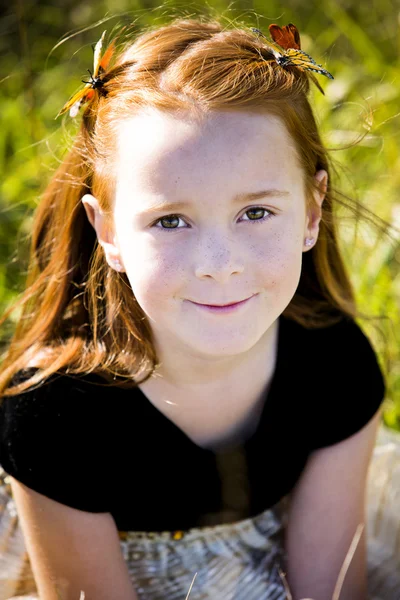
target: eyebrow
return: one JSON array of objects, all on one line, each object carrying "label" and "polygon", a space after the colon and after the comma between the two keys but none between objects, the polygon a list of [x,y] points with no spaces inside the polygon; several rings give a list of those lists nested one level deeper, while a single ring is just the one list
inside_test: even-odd
[{"label": "eyebrow", "polygon": [[[290,192],[283,190],[270,189],[257,192],[253,192],[245,194],[238,194],[233,199],[233,204],[240,204],[249,201],[254,201],[264,197],[286,197],[290,195]],[[159,203],[149,207],[140,212],[139,215],[146,215],[166,211],[174,211],[183,209],[191,206],[191,203],[187,202],[171,202],[167,203]]]}]

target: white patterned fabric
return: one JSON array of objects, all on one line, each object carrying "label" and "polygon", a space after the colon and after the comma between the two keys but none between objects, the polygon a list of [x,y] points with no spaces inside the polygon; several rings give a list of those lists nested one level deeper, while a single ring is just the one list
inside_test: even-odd
[{"label": "white patterned fabric", "polygon": [[233,600],[285,600],[286,596],[285,588],[278,568],[284,569],[283,534],[283,501],[277,505],[254,518],[243,520],[238,523],[199,528],[184,533],[182,539],[172,539],[168,533],[158,535],[153,538],[146,534],[127,532],[126,540],[121,542],[125,559],[128,565],[130,574],[140,600],[183,600],[186,596],[194,576],[197,573],[190,595],[190,600],[204,600],[208,599]]}]

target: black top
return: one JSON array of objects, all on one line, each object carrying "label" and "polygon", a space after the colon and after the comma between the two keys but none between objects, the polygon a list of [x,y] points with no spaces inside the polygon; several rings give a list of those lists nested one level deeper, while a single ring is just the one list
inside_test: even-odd
[{"label": "black top", "polygon": [[[111,512],[120,531],[170,531],[237,520],[258,514],[272,506],[293,489],[312,450],[339,442],[360,430],[375,414],[384,398],[385,382],[374,351],[367,337],[353,320],[345,318],[339,323],[322,329],[309,330],[281,315],[279,319],[277,364],[256,432],[246,442],[228,450],[217,452],[199,447],[151,403],[139,388],[128,389],[98,386],[104,380],[98,375],[73,376],[60,373],[54,374],[40,387],[16,396],[2,398],[0,410],[0,463],[8,474],[41,494],[74,508],[92,512]],[[34,367],[17,373],[12,383],[32,374]]]}]

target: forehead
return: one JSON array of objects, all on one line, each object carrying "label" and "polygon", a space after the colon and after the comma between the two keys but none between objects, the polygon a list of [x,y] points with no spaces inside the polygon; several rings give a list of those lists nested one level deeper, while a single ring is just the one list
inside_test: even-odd
[{"label": "forehead", "polygon": [[130,189],[139,187],[159,192],[161,186],[164,193],[169,186],[172,193],[177,186],[192,186],[217,185],[222,181],[240,186],[243,180],[268,183],[274,186],[298,186],[302,176],[293,142],[283,122],[278,118],[272,115],[241,111],[213,111],[200,118],[187,113],[178,115],[154,109],[146,109],[119,124],[117,131],[117,159],[115,167],[116,172],[117,190],[129,185]]}]

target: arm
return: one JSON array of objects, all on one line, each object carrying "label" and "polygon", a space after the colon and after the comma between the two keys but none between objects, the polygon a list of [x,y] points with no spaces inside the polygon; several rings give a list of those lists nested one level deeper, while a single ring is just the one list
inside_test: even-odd
[{"label": "arm", "polygon": [[[316,600],[332,600],[335,584],[358,525],[365,522],[365,494],[368,469],[380,421],[381,409],[379,409],[369,422],[358,432],[346,439],[333,445],[316,450],[312,453],[300,478],[290,496],[290,501],[285,543],[288,557],[287,572],[287,579],[294,600],[302,598],[312,598]],[[346,575],[340,595],[340,600],[367,600],[366,553],[366,528],[364,528]]]},{"label": "arm", "polygon": [[125,561],[122,554],[117,529],[110,513],[93,513],[79,510],[62,504],[34,491],[11,477],[11,485],[32,568],[39,594],[40,600],[79,600],[81,589],[85,594],[85,600],[137,600]]}]

